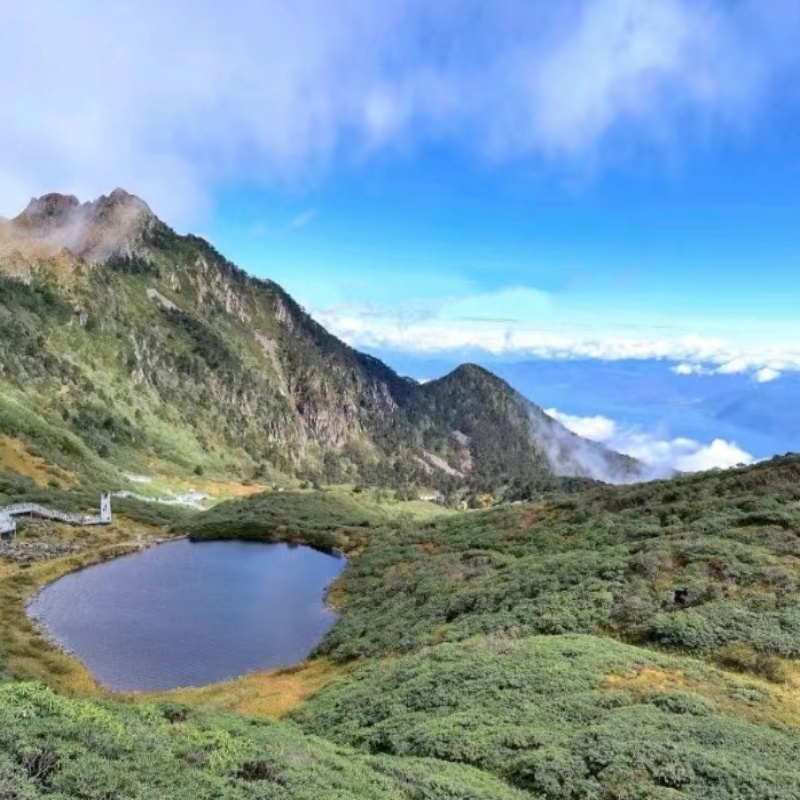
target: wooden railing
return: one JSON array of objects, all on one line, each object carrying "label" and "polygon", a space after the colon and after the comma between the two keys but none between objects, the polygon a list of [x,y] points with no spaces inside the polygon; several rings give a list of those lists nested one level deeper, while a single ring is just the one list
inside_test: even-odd
[{"label": "wooden railing", "polygon": [[109,516],[106,520],[100,515],[77,514],[61,511],[34,503],[18,503],[4,507],[0,507],[0,535],[16,532],[16,516],[32,516],[78,526],[90,526],[106,524],[110,523],[110,507]]},{"label": "wooden railing", "polygon": [[0,508],[0,514],[10,517],[29,515],[74,525],[97,525],[104,523],[99,515],[84,515],[64,512],[33,503],[22,503]]}]

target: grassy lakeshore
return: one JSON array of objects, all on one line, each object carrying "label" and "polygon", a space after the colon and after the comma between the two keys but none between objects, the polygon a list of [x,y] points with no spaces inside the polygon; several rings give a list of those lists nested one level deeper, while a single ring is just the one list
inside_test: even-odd
[{"label": "grassy lakeshore", "polygon": [[[116,512],[111,526],[87,528],[24,522],[18,540],[19,557],[30,549],[39,555],[29,563],[0,556],[0,663],[14,680],[40,680],[57,690],[80,697],[114,697],[138,702],[167,701],[186,703],[214,711],[227,710],[280,719],[322,687],[351,671],[353,667],[324,659],[314,659],[289,668],[261,671],[206,687],[191,687],[156,693],[111,693],[100,686],[77,658],[61,650],[26,613],[27,606],[40,589],[71,572],[137,551],[139,547],[184,535],[203,540],[219,538],[249,538],[265,541],[292,541],[331,550],[336,549],[354,555],[378,529],[385,535],[401,524],[424,523],[454,513],[431,504],[419,502],[385,502],[373,492],[353,493],[348,487],[337,487],[324,491],[294,491],[261,493],[244,503],[224,502],[212,510],[198,514],[170,507],[150,506],[132,501],[115,501],[115,509],[133,510],[134,518]],[[79,505],[84,497],[66,492],[56,492],[59,506]],[[328,602],[338,607],[343,603],[338,579],[330,587]]]},{"label": "grassy lakeshore", "polygon": [[96,531],[58,526],[53,535],[62,543],[83,539],[87,548],[78,553],[28,564],[0,560],[0,650],[9,676],[16,680],[34,680],[43,682],[57,690],[77,697],[114,698],[138,702],[169,702],[184,703],[211,711],[225,710],[277,719],[284,716],[328,683],[348,673],[352,668],[321,659],[313,660],[288,668],[255,672],[235,679],[204,687],[179,689],[155,693],[113,693],[99,685],[78,658],[60,649],[26,613],[26,607],[41,589],[67,574],[139,550],[139,536],[144,545],[162,541],[167,533],[164,529],[146,527],[117,519],[113,526]]},{"label": "grassy lakeshore", "polygon": [[356,663],[343,665],[324,658],[315,658],[291,667],[254,672],[234,679],[198,688],[192,687],[152,693],[143,693],[126,696],[144,702],[174,702],[211,712],[232,711],[246,715],[278,720],[283,718],[326,686],[352,673],[357,667]]}]

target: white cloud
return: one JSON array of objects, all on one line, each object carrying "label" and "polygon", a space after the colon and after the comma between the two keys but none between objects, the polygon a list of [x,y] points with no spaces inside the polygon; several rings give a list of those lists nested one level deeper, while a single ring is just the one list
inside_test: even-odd
[{"label": "white cloud", "polygon": [[785,344],[800,341],[800,324],[788,336],[784,330],[771,342],[746,340],[751,330],[739,323],[739,338],[701,335],[677,328],[661,335],[643,334],[644,326],[632,324],[628,326],[600,323],[589,325],[559,308],[548,294],[521,287],[397,308],[353,303],[330,309],[315,309],[313,315],[332,332],[353,346],[431,354],[473,349],[496,355],[558,359],[642,360],[659,359],[677,363],[670,368],[678,375],[751,374],[760,383],[778,378],[782,371],[800,371],[800,344]]},{"label": "white cloud", "polygon": [[681,363],[671,367],[671,371],[678,375],[686,376],[693,375],[705,375],[712,374],[713,371],[706,369],[703,365],[697,364]]},{"label": "white cloud", "polygon": [[749,367],[748,361],[742,357],[737,357],[726,362],[720,365],[715,371],[718,374],[740,374],[746,372]]},{"label": "white cloud", "polygon": [[714,468],[726,468],[741,464],[749,464],[754,461],[753,457],[733,443],[720,439],[715,439],[711,444],[698,449],[693,453],[688,453],[677,460],[677,469],[689,472],[702,471]]},{"label": "white cloud", "polygon": [[[681,363],[671,367],[671,371],[678,375],[687,376],[736,375],[750,372],[757,383],[767,383],[779,379],[782,374],[781,370],[769,366],[759,367],[757,362],[763,363],[763,359],[756,359],[740,356],[724,362],[715,368],[710,368],[702,364]],[[798,369],[800,366],[791,357],[785,364],[784,369]]]},{"label": "white cloud", "polygon": [[574,416],[562,413],[554,409],[547,409],[546,413],[556,418],[573,432],[585,438],[600,442],[606,442],[612,439],[617,431],[616,423],[608,418],[600,415],[587,417]]},{"label": "white cloud", "polygon": [[759,383],[767,383],[779,379],[782,373],[778,370],[770,367],[766,367],[759,370],[755,373],[755,380]]},{"label": "white cloud", "polygon": [[653,469],[655,475],[665,475],[671,470],[686,472],[704,471],[714,468],[728,468],[736,465],[753,463],[753,457],[733,442],[717,439],[705,444],[686,438],[664,439],[653,433],[634,426],[621,426],[613,420],[602,416],[581,417],[564,413],[554,408],[545,411],[578,435],[600,442],[612,449],[639,459]]},{"label": "white cloud", "polygon": [[706,8],[682,2],[642,2],[638,0],[601,0],[583,4],[574,32],[556,47],[543,64],[536,81],[540,107],[537,120],[543,140],[553,149],[581,151],[598,140],[620,120],[633,117],[651,121],[664,117],[676,87],[680,87],[678,100],[708,108],[736,100],[735,95],[747,90],[750,77],[746,68],[741,75],[741,83],[735,85],[726,79],[715,62],[721,55],[717,47],[725,39],[724,18],[717,17]]},{"label": "white cloud", "polygon": [[91,198],[120,184],[142,196],[171,221],[190,219],[212,200],[215,190],[231,182],[290,180],[303,185],[334,163],[345,164],[383,149],[402,150],[444,141],[480,155],[501,159],[528,156],[592,165],[620,131],[632,142],[672,147],[723,124],[739,128],[769,102],[787,65],[794,65],[800,22],[796,1],[697,0],[498,0],[489,4],[475,0],[387,0],[383,2],[304,0],[282,3],[231,0],[227,4],[142,0],[133,5],[87,0],[35,0],[4,5],[0,50],[0,210],[14,215],[32,195],[56,189]]}]

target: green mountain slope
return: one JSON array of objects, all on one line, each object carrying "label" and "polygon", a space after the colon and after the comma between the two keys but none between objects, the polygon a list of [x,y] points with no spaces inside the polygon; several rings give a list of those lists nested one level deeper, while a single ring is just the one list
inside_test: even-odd
[{"label": "green mountain slope", "polygon": [[343,616],[319,649],[342,660],[417,650],[425,646],[491,632],[520,636],[574,633],[605,634],[636,643],[725,658],[739,654],[755,670],[779,672],[779,657],[800,657],[800,593],[797,568],[800,549],[800,456],[791,456],[752,467],[622,487],[601,486],[566,496],[545,497],[541,503],[500,507],[487,512],[442,518],[384,537],[376,536],[342,576],[341,588],[346,601]]},{"label": "green mountain slope", "polygon": [[426,485],[447,490],[463,484],[490,489],[505,481],[542,482],[555,473],[624,481],[636,473],[637,463],[574,436],[492,374],[471,366],[425,386],[399,376],[377,360],[354,350],[325,331],[276,284],[251,278],[196,236],[180,236],[158,220],[141,200],[118,190],[89,204],[56,194],[34,200],[20,216],[0,227],[0,432],[23,440],[28,449],[78,476],[132,472],[190,472],[196,468],[223,476],[262,477],[293,476],[329,482],[361,482],[393,486]]}]

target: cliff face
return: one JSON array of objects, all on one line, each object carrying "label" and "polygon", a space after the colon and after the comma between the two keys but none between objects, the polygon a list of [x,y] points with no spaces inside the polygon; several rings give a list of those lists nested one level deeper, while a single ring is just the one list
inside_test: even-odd
[{"label": "cliff face", "polygon": [[33,419],[22,434],[53,457],[41,431],[61,428],[104,462],[127,470],[204,468],[250,476],[293,475],[323,480],[399,485],[413,482],[448,488],[467,482],[485,488],[507,480],[562,473],[622,481],[636,473],[636,463],[572,435],[493,374],[469,365],[423,387],[396,374],[380,361],[349,348],[314,321],[276,284],[251,278],[198,237],[178,235],[157,219],[142,200],[119,190],[88,204],[60,194],[34,199],[20,216],[0,224],[0,336],[9,345],[0,349],[0,398],[24,406]]}]

